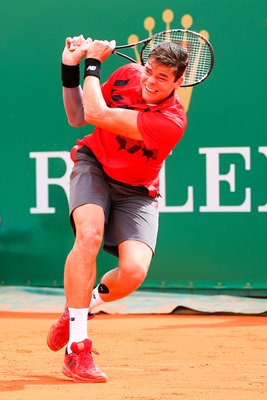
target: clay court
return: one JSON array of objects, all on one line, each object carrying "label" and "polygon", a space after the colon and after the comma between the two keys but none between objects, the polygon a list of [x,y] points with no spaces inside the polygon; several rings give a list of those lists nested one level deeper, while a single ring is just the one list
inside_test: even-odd
[{"label": "clay court", "polygon": [[259,400],[267,398],[266,370],[267,366],[266,354],[267,326],[265,316],[220,315],[116,315],[98,314],[89,324],[89,334],[95,347],[101,355],[94,355],[95,362],[108,375],[109,381],[103,384],[85,384],[75,383],[65,377],[61,372],[64,350],[54,353],[46,347],[46,336],[48,327],[59,314],[0,312],[1,331],[0,335],[2,356],[1,365],[1,373],[0,398],[7,400],[59,399],[70,400],[80,399],[109,400],[172,400],[177,399],[200,400]]}]

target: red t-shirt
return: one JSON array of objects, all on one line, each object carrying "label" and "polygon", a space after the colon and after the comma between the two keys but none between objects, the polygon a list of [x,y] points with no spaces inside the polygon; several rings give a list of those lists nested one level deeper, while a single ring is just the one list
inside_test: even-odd
[{"label": "red t-shirt", "polygon": [[184,109],[176,92],[166,100],[156,105],[148,105],[144,103],[141,93],[140,78],[143,66],[134,63],[125,65],[114,72],[107,81],[101,86],[104,99],[108,107],[114,108],[119,107],[133,109],[139,111],[137,120],[139,130],[143,140],[135,140],[96,127],[92,134],[86,136],[81,140],[76,141],[80,145],[84,145],[91,149],[95,156],[102,165],[104,171],[111,179],[133,186],[141,186],[158,191],[159,185],[159,173],[164,161],[170,153],[173,148],[181,138],[184,132],[186,125],[186,115]]}]

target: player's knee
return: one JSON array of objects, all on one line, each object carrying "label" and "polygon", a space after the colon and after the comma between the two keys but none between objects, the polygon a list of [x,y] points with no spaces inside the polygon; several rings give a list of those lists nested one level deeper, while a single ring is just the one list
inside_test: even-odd
[{"label": "player's knee", "polygon": [[91,252],[98,252],[99,249],[101,245],[102,240],[102,236],[101,232],[97,229],[93,227],[82,226],[76,233],[76,244],[82,252],[86,252],[84,253]]},{"label": "player's knee", "polygon": [[127,265],[121,266],[121,270],[125,277],[128,281],[130,281],[133,286],[136,287],[140,286],[145,279],[147,274],[148,266],[144,263],[140,261],[135,260],[131,260],[133,261],[127,263]]}]

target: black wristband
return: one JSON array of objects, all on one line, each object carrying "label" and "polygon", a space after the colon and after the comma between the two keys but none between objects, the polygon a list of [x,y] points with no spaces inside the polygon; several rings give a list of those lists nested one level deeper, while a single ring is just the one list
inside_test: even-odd
[{"label": "black wristband", "polygon": [[101,74],[100,76],[101,63],[98,59],[92,58],[87,58],[85,59],[84,70],[84,79],[88,76],[94,76],[99,78],[100,79]]},{"label": "black wristband", "polygon": [[79,64],[74,66],[66,65],[62,63],[61,66],[61,76],[63,87],[70,88],[78,87],[80,84],[80,71]]}]

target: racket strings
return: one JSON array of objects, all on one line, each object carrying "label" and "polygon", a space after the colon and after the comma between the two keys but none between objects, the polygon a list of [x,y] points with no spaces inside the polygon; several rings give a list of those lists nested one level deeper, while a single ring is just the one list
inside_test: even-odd
[{"label": "racket strings", "polygon": [[205,39],[200,36],[187,31],[167,31],[154,36],[147,44],[143,47],[141,57],[144,65],[148,58],[150,52],[153,46],[164,41],[172,42],[186,49],[188,53],[189,63],[184,74],[184,85],[189,85],[199,81],[203,80],[205,76],[209,73],[211,65],[212,60],[211,59],[212,57],[210,48],[208,44]]}]

